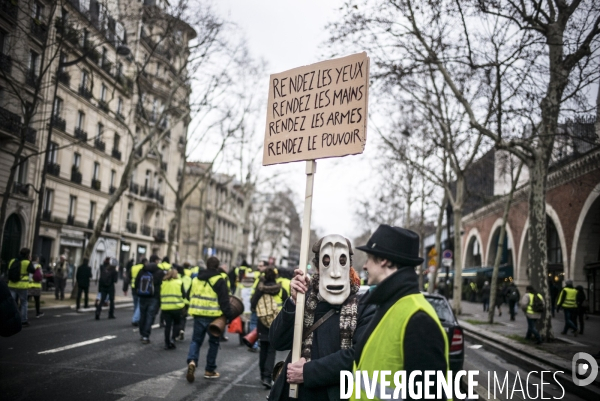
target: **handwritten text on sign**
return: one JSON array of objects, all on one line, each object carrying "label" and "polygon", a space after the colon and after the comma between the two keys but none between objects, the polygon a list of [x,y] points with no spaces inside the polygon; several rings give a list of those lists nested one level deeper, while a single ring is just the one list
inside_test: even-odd
[{"label": "handwritten text on sign", "polygon": [[358,54],[297,68],[270,76],[270,82],[263,159],[263,165],[341,156],[362,153],[366,142],[369,60],[365,52]]}]

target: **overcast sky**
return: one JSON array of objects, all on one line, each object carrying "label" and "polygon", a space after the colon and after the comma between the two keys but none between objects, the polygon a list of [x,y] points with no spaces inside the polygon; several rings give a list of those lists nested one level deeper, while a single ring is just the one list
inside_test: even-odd
[{"label": "overcast sky", "polygon": [[[236,0],[219,0],[215,5],[222,15],[227,19],[237,23],[246,34],[247,43],[253,55],[268,62],[268,74],[276,73],[329,58],[323,44],[328,36],[324,26],[336,17],[341,1],[305,0],[301,1],[281,0],[262,0],[258,1]],[[342,158],[318,160],[313,196],[313,211],[311,228],[317,228],[321,234],[337,233],[350,238],[358,235],[364,231],[364,227],[358,227],[354,215],[356,200],[363,197],[363,192],[374,178],[370,176],[370,166],[369,159],[374,150],[372,137],[374,132],[368,130],[366,150],[362,155],[350,156]],[[285,165],[262,167],[262,169],[284,169],[286,180],[295,192],[301,219],[303,211],[303,200],[305,189],[305,162],[298,162]],[[264,122],[257,127],[261,138],[264,134]],[[268,90],[268,77],[265,77],[264,94],[265,100]]]}]

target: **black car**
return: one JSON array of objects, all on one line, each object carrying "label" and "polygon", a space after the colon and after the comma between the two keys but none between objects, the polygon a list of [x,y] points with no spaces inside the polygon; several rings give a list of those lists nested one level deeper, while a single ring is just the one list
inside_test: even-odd
[{"label": "black car", "polygon": [[[423,293],[428,302],[432,305],[438,316],[442,325],[448,336],[449,350],[449,357],[450,369],[454,372],[463,369],[464,357],[464,341],[463,330],[460,326],[455,316],[447,299],[443,295],[435,294]],[[369,286],[361,286],[358,294],[364,294],[369,288]]]},{"label": "black car", "polygon": [[460,326],[455,316],[447,299],[443,295],[435,294],[423,293],[424,297],[428,300],[435,310],[439,318],[442,325],[448,336],[449,350],[449,357],[450,369],[455,372],[463,369],[464,357],[464,341],[463,330]]}]

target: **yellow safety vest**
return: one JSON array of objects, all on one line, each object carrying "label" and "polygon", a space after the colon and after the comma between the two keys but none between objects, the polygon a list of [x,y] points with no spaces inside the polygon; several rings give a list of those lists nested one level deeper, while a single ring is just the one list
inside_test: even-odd
[{"label": "yellow safety vest", "polygon": [[[42,288],[42,282],[35,282],[32,278],[29,282],[29,288]],[[34,265],[36,270],[39,269],[41,269],[41,265],[37,264],[35,265]]]},{"label": "yellow safety vest", "polygon": [[[16,289],[29,289],[29,275],[27,271],[28,266],[31,262],[28,260],[21,260],[20,281],[16,282],[8,280],[8,287]],[[9,263],[9,270],[13,262],[17,259],[12,259]]]},{"label": "yellow safety vest", "polygon": [[199,266],[195,266],[190,269],[191,275],[198,274],[200,269],[199,270]]},{"label": "yellow safety vest", "polygon": [[185,306],[185,302],[183,297],[182,288],[182,280],[179,278],[174,278],[174,279],[163,281],[161,287],[161,310],[176,310],[181,309]]},{"label": "yellow safety vest", "polygon": [[[183,283],[184,289],[186,292],[187,293],[188,293],[192,284],[192,278],[189,276],[184,275],[180,277]],[[184,298],[184,301],[186,305],[189,305],[190,301],[186,298]]]},{"label": "yellow safety vest", "polygon": [[261,272],[257,271],[258,274],[255,274],[255,278],[251,291],[251,295],[254,295],[256,289],[260,281],[260,278],[264,276],[264,272]]},{"label": "yellow safety vest", "polygon": [[289,297],[291,294],[291,280],[286,278],[281,277],[277,277],[276,280],[277,283],[281,284],[283,289],[285,289]]},{"label": "yellow safety vest", "polygon": [[565,287],[564,287],[561,292],[559,298],[558,305],[562,300],[562,304],[561,306],[566,309],[575,308],[577,307],[576,300],[577,290],[573,288]]},{"label": "yellow safety vest", "polygon": [[[533,309],[533,304],[534,298],[533,294],[529,293],[529,302],[526,311],[527,314],[537,314],[541,312],[535,312]],[[543,297],[538,292],[537,296],[542,300],[543,303]]]},{"label": "yellow safety vest", "polygon": [[193,272],[189,269],[187,268],[184,268],[184,275],[188,277],[191,277],[192,273]]},{"label": "yellow safety vest", "polygon": [[[395,390],[393,373],[404,370],[404,357],[403,352],[406,327],[410,319],[415,313],[422,311],[431,317],[437,324],[444,340],[447,370],[449,367],[449,348],[447,336],[434,309],[422,294],[413,294],[401,298],[387,311],[368,339],[363,349],[358,365],[354,364],[354,371],[368,372],[368,378],[374,378],[374,371],[392,371],[392,376],[387,376],[387,380],[391,382],[385,389],[385,393],[392,395]],[[376,385],[375,400],[380,400],[381,380]],[[360,387],[361,394],[360,399],[367,399],[364,381]],[[356,388],[352,395],[351,400],[357,400]]]},{"label": "yellow safety vest", "polygon": [[143,267],[143,264],[138,264],[131,267],[131,275],[132,279],[131,284],[131,288],[133,289],[135,288],[135,284],[136,278],[139,272]]},{"label": "yellow safety vest", "polygon": [[240,266],[236,268],[235,269],[236,283],[239,283],[240,281],[240,273],[246,273],[250,268],[246,266]]},{"label": "yellow safety vest", "polygon": [[220,280],[223,279],[222,274],[216,274],[207,281],[196,278],[192,281],[192,285],[190,295],[190,304],[188,312],[191,315],[195,316],[212,317],[216,318],[223,314],[218,301],[218,296],[212,287]]},{"label": "yellow safety vest", "polygon": [[162,262],[156,265],[161,269],[167,271],[171,269],[171,264],[170,264],[166,262]]},{"label": "yellow safety vest", "polygon": [[229,292],[231,289],[231,284],[229,278],[229,277],[226,272],[221,272],[220,274],[221,276],[225,281],[227,285]]}]

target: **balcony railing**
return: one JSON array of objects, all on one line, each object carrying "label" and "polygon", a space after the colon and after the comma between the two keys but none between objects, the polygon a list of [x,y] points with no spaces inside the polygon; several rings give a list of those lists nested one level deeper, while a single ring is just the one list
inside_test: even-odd
[{"label": "balcony railing", "polygon": [[135,183],[131,182],[130,184],[130,188],[129,189],[131,193],[138,194],[139,192],[139,185]]},{"label": "balcony railing", "polygon": [[75,217],[74,215],[68,215],[67,218],[67,224],[70,225],[74,225]]},{"label": "balcony railing", "polygon": [[92,179],[91,184],[91,188],[96,190],[99,191],[101,190],[101,181],[96,179]]},{"label": "balcony railing", "polygon": [[121,152],[117,149],[112,149],[112,157],[118,160],[121,160],[122,155]]},{"label": "balcony railing", "polygon": [[79,170],[79,169],[74,167],[72,168],[71,177],[71,181],[75,183],[80,184],[82,183],[82,174]]},{"label": "balcony railing", "polygon": [[101,140],[97,138],[96,138],[94,142],[94,147],[103,152],[104,152],[106,147],[105,143]]},{"label": "balcony railing", "polygon": [[4,71],[5,75],[10,75],[12,68],[12,57],[3,53],[0,53],[0,70]]},{"label": "balcony railing", "polygon": [[65,132],[66,130],[66,120],[57,115],[56,115],[52,117],[52,123],[53,127],[61,131]]},{"label": "balcony railing", "polygon": [[93,96],[93,95],[90,89],[85,86],[80,86],[78,91],[81,96],[88,100],[90,100]]},{"label": "balcony railing", "polygon": [[106,101],[102,100],[98,100],[98,108],[103,111],[107,113],[109,112],[110,108],[109,109],[109,105]]},{"label": "balcony railing", "polygon": [[95,220],[91,219],[89,220],[87,225],[88,229],[93,229],[94,227]]},{"label": "balcony railing", "polygon": [[86,142],[88,137],[86,132],[82,129],[78,127],[76,127],[74,131],[74,137],[79,140],[85,142]]},{"label": "balcony railing", "polygon": [[157,201],[162,205],[164,205],[164,196],[158,193],[157,192],[156,197]]},{"label": "balcony railing", "polygon": [[166,238],[164,229],[154,228],[153,232],[153,236],[154,236],[156,242],[164,242]]},{"label": "balcony railing", "polygon": [[69,73],[65,71],[61,71],[57,73],[57,78],[59,82],[67,86],[71,85],[70,84],[70,78],[71,78]]},{"label": "balcony railing", "polygon": [[13,193],[25,196],[28,196],[29,188],[26,183],[14,182],[13,187]]},{"label": "balcony railing", "polygon": [[125,121],[125,117],[121,112],[117,112],[116,111],[115,116],[119,121],[123,122]]},{"label": "balcony railing", "polygon": [[44,42],[46,38],[48,31],[48,30],[47,26],[37,19],[33,18],[31,20],[31,33],[33,37],[41,42]]},{"label": "balcony railing", "polygon": [[126,224],[126,229],[129,233],[136,234],[137,232],[137,223],[129,221],[127,221]]},{"label": "balcony railing", "polygon": [[115,187],[111,185],[109,188],[109,194],[111,194],[111,195],[115,193],[116,191],[116,187]]},{"label": "balcony railing", "polygon": [[155,190],[152,188],[148,188],[147,190],[146,197],[153,199],[155,196]]},{"label": "balcony railing", "polygon": [[142,187],[141,186],[140,191],[139,195],[144,197],[147,196],[148,188],[144,187]]},{"label": "balcony railing", "polygon": [[45,221],[50,221],[51,219],[52,211],[50,210],[43,210],[42,215],[42,219]]},{"label": "balcony railing", "polygon": [[149,236],[151,235],[151,227],[146,225],[142,225],[140,228],[140,231],[142,235]]},{"label": "balcony railing", "polygon": [[60,165],[56,163],[48,163],[46,167],[46,169],[47,173],[55,176],[59,176],[60,174]]},{"label": "balcony railing", "polygon": [[112,69],[113,64],[109,61],[108,60],[104,60],[102,63],[101,68],[106,72],[111,75]]},{"label": "balcony railing", "polygon": [[18,135],[18,131],[20,130],[21,126],[21,117],[17,114],[10,111],[4,108],[0,107],[0,128],[13,134]]}]

